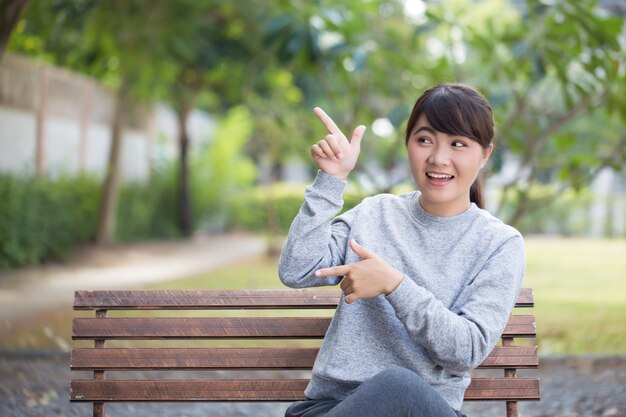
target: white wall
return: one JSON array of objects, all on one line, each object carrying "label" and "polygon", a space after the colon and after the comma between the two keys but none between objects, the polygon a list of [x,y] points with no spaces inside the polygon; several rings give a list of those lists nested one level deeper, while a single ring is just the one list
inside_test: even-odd
[{"label": "white wall", "polygon": [[[58,68],[49,66],[18,56],[9,54],[4,56],[0,65],[0,172],[6,172],[32,175],[36,173],[37,114],[44,119],[42,137],[43,149],[42,168],[45,176],[76,175],[83,172],[103,178],[107,168],[111,137],[111,126],[115,101],[114,93],[100,85],[93,79]],[[178,158],[178,123],[174,113],[168,105],[158,104],[151,108],[137,104],[128,118],[129,122],[122,135],[121,178],[130,181],[144,181],[148,179],[155,160],[166,161]],[[196,110],[191,113],[187,124],[192,146],[198,146],[209,139],[215,123],[209,114]]]},{"label": "white wall", "polygon": [[17,173],[20,172],[33,172],[35,165],[34,157],[35,153],[35,120],[34,116],[28,112],[0,106],[0,171]]}]

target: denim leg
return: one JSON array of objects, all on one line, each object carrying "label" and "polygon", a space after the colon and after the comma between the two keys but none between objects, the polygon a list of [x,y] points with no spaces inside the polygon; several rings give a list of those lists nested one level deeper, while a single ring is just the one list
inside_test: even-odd
[{"label": "denim leg", "polygon": [[301,401],[291,404],[286,411],[285,417],[320,417],[324,415],[338,404],[340,403],[340,400],[308,400],[304,401]]},{"label": "denim leg", "polygon": [[287,411],[286,417],[450,417],[458,417],[462,415],[451,407],[433,388],[418,375],[411,371],[401,368],[392,368],[381,372],[362,384],[341,401],[334,400],[308,401],[293,404]]}]

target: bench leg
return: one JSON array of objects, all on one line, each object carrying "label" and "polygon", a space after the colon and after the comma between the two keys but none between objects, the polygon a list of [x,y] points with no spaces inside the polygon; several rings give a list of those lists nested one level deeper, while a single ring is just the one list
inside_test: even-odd
[{"label": "bench leg", "polygon": [[518,402],[516,401],[506,401],[506,413],[507,417],[518,417]]},{"label": "bench leg", "polygon": [[105,417],[104,404],[105,403],[93,403],[93,417]]}]

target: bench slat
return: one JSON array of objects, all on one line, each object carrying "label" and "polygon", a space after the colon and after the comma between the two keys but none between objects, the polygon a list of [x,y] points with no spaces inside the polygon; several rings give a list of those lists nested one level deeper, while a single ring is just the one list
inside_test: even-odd
[{"label": "bench slat", "polygon": [[[72,370],[164,370],[252,369],[311,369],[313,365],[319,349],[315,348],[156,348],[123,348],[91,349],[73,349],[70,364]],[[496,347],[479,368],[538,368],[537,348],[533,346],[521,347]]]},{"label": "bench slat", "polygon": [[107,309],[236,309],[246,308],[257,309],[270,308],[274,309],[287,308],[305,309],[310,308],[336,308],[341,292],[333,288],[324,290],[255,290],[251,291],[241,290],[189,290],[129,291],[75,291],[74,310]]},{"label": "bench slat", "polygon": [[[73,318],[73,339],[133,339],[137,340],[146,339],[221,339],[274,338],[280,339],[307,338],[323,338],[332,318],[326,317],[307,318],[303,317],[280,317],[262,318],[250,317],[234,318],[227,318]],[[503,334],[507,337],[535,337],[535,320],[533,315],[515,315],[510,317]]]},{"label": "bench slat", "polygon": [[279,317],[265,318],[250,317],[242,318],[230,318],[121,318],[87,319],[77,318],[73,319],[73,339],[80,339],[191,339],[220,339],[273,338],[277,339],[310,338],[323,338],[332,318],[283,318]]},{"label": "bench slat", "polygon": [[535,337],[536,333],[536,326],[535,319],[534,315],[511,315],[503,332],[501,337],[511,337],[518,338],[531,337]]},{"label": "bench slat", "polygon": [[506,400],[510,401],[523,400],[540,400],[540,395],[539,378],[474,378],[465,393],[465,400],[473,401],[474,400]]},{"label": "bench slat", "polygon": [[260,380],[229,380],[225,381],[215,380],[113,380],[105,381],[86,380],[70,381],[70,401],[102,401],[125,402],[158,401],[173,402],[195,401],[215,402],[236,401],[296,401],[304,398],[303,392],[309,380],[296,379]]},{"label": "bench slat", "polygon": [[133,348],[129,349],[115,348],[106,349],[73,349],[70,366],[74,370],[91,370],[95,369],[110,370],[122,370],[145,369],[149,370],[170,369],[187,369],[192,370],[215,369],[311,369],[319,349],[315,348]]},{"label": "bench slat", "polygon": [[[341,292],[337,289],[305,290],[255,290],[251,291],[241,290],[226,291],[222,290],[190,290],[126,291],[75,291],[74,310],[112,309],[137,310],[154,309],[235,309],[248,308],[252,309],[309,308],[336,308]],[[522,288],[516,303],[516,307],[532,307],[534,303],[532,288]]]},{"label": "bench slat", "polygon": [[519,369],[526,368],[538,368],[539,363],[538,361],[537,346],[510,346],[508,347],[495,347],[487,358],[478,368],[515,368]]},{"label": "bench slat", "polygon": [[[280,379],[276,380],[231,380],[227,381],[207,380],[135,380],[131,381],[121,380],[80,380],[70,381],[70,400],[76,402],[109,401],[113,402],[156,401],[173,402],[196,401],[214,402],[237,401],[271,401],[284,402],[304,399],[304,390],[309,380],[297,379]],[[539,380],[532,378],[481,378],[473,380],[465,394],[465,400],[539,400]]]},{"label": "bench slat", "polygon": [[532,288],[521,288],[518,297],[516,301],[515,307],[522,308],[527,308],[534,307],[534,294]]}]

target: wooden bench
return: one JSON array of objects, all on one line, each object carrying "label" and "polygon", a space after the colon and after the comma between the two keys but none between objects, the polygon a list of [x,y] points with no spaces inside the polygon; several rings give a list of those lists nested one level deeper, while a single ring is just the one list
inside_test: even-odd
[{"label": "wooden bench", "polygon": [[[331,320],[332,310],[323,314],[309,309],[335,309],[339,298],[339,290],[317,290],[192,291],[79,291],[75,293],[74,310],[95,310],[95,317],[74,317],[73,322],[73,340],[86,340],[87,347],[74,347],[71,356],[71,370],[93,371],[93,378],[70,381],[70,401],[93,403],[93,416],[105,416],[104,402],[291,402],[305,398],[303,392],[308,382],[300,373],[312,368],[318,350],[316,346],[287,345],[286,339],[322,339]],[[535,320],[533,316],[513,314],[502,336],[502,344],[496,347],[480,367],[484,369],[504,369],[502,377],[474,377],[465,395],[465,401],[505,401],[507,417],[518,417],[517,401],[540,399],[539,379],[516,377],[516,369],[538,368],[537,346],[514,346],[514,338],[535,338]],[[247,370],[246,377],[251,373],[267,374],[267,370],[299,370],[297,377],[240,379],[236,372],[224,379],[223,370]],[[204,379],[179,379],[168,377],[161,379],[161,375],[182,370],[209,371]],[[516,307],[533,307],[532,289],[522,289]],[[156,371],[159,377],[151,379],[137,378],[136,371]],[[125,378],[104,379],[108,371],[124,371]],[[242,317],[238,310],[275,310],[279,311],[252,311],[252,316]],[[164,310],[149,316],[136,310]],[[167,347],[163,339],[173,339],[177,345]],[[268,339],[275,341],[273,346],[259,341]],[[171,310],[193,310],[182,314]]]}]

